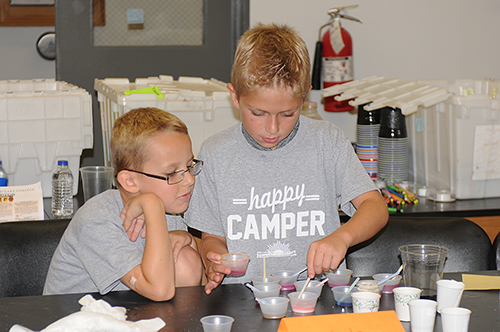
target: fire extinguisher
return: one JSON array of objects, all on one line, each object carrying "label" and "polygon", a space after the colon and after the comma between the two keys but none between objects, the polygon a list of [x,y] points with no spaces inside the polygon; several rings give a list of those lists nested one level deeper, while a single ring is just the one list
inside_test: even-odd
[{"label": "fire extinguisher", "polygon": [[[356,8],[357,4],[352,6],[340,7],[329,9],[330,20],[319,29],[319,39],[316,45],[312,81],[313,89],[318,90],[320,89],[322,79],[323,83],[323,88],[352,81],[354,77],[353,72],[353,62],[352,39],[350,35],[340,24],[340,18],[347,19],[362,23],[359,19],[353,17],[345,14],[341,14],[341,10]],[[343,112],[352,110],[354,108],[348,104],[348,101],[336,101],[332,95],[323,99],[325,111],[334,112]],[[322,29],[328,26],[330,27],[321,38]]]}]

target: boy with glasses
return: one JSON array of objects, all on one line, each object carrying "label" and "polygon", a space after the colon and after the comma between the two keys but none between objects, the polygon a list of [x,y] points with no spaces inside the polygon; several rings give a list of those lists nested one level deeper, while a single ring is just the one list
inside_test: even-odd
[{"label": "boy with glasses", "polygon": [[[116,120],[112,130],[110,145],[115,177],[118,190],[109,190],[90,199],[78,210],[67,228],[53,257],[44,288],[44,294],[99,292],[105,294],[111,291],[131,289],[144,296],[156,301],[170,300],[175,295],[175,287],[201,284],[203,268],[195,240],[188,232],[181,215],[188,207],[196,176],[201,170],[203,163],[193,157],[191,142],[185,124],[174,115],[156,108],[141,108],[129,111]],[[136,225],[145,225],[139,229]]]},{"label": "boy with glasses", "polygon": [[[243,34],[235,55],[231,82],[228,86],[234,106],[240,110],[242,123],[212,136],[203,143],[199,156],[206,164],[196,183],[191,205],[185,214],[188,225],[202,232],[201,254],[205,265],[208,281],[205,288],[207,295],[222,282],[229,283],[247,282],[253,277],[263,275],[263,257],[268,272],[282,270],[299,271],[306,265],[309,278],[338,267],[349,247],[373,237],[388,221],[387,206],[359,161],[349,141],[337,126],[327,121],[315,120],[300,116],[302,105],[311,87],[309,58],[306,44],[290,27],[273,25],[259,25]],[[246,274],[239,276],[230,275],[231,269],[221,264],[221,255],[228,252],[247,253],[251,258]],[[353,218],[340,228],[338,207]]]}]

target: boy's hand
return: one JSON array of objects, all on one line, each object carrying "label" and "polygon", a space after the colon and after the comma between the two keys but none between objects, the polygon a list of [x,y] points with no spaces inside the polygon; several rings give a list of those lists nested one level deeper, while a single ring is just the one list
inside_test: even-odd
[{"label": "boy's hand", "polygon": [[170,231],[169,234],[171,242],[173,254],[174,262],[177,262],[178,257],[180,252],[183,248],[187,246],[191,246],[194,240],[193,238],[188,232],[180,230],[176,230],[174,231]]},{"label": "boy's hand", "polygon": [[205,287],[206,294],[210,294],[222,281],[226,274],[231,274],[231,269],[221,264],[221,255],[213,252],[207,252],[206,259],[207,265],[206,267],[207,283]]},{"label": "boy's hand", "polygon": [[146,193],[134,197],[127,202],[123,208],[120,216],[123,221],[123,226],[128,236],[131,241],[136,241],[140,233],[142,238],[146,238],[146,228],[144,214],[144,206],[149,203],[156,200],[160,200],[160,203],[163,204],[159,198],[154,194],[150,193]]},{"label": "boy's hand", "polygon": [[308,277],[314,278],[316,274],[321,274],[330,270],[330,269],[335,270],[345,256],[349,246],[341,237],[335,236],[335,232],[329,236],[314,242],[310,245],[307,257]]}]

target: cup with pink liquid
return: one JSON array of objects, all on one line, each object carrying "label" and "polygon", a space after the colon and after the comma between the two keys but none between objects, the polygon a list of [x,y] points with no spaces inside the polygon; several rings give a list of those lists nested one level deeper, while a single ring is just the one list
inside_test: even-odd
[{"label": "cup with pink liquid", "polygon": [[[401,275],[397,275],[392,278],[386,281],[383,285],[382,293],[388,294],[392,294],[394,288],[399,287],[400,282],[402,278],[402,276]],[[391,275],[393,274],[391,273],[379,273],[372,276],[372,277],[377,283],[385,279]]]},{"label": "cup with pink liquid", "polygon": [[303,292],[293,292],[288,295],[290,302],[293,311],[297,313],[309,313],[314,312],[319,295],[312,292],[305,291]]},{"label": "cup with pink liquid", "polygon": [[328,277],[328,284],[330,287],[343,286],[348,286],[353,271],[348,269],[339,268],[335,270],[331,270],[326,273],[326,277]]},{"label": "cup with pink liquid", "polygon": [[281,279],[280,280],[279,282],[282,287],[282,290],[286,291],[290,291],[295,290],[295,283],[297,280],[299,275],[295,272],[297,271],[281,270],[283,271],[276,271],[271,273],[271,276]]},{"label": "cup with pink liquid", "polygon": [[231,275],[241,275],[245,274],[251,256],[241,253],[228,253],[221,256],[221,261],[223,265],[231,269]]}]

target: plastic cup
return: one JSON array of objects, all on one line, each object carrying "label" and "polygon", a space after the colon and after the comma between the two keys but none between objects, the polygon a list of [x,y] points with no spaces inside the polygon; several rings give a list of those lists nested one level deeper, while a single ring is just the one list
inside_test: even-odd
[{"label": "plastic cup", "polygon": [[393,290],[394,292],[395,311],[400,321],[406,321],[406,322],[410,321],[409,302],[419,299],[421,294],[422,290],[414,287],[398,287]]},{"label": "plastic cup", "polygon": [[327,272],[326,275],[329,279],[328,284],[331,287],[341,286],[345,286],[349,285],[349,282],[353,271],[348,269],[342,269],[340,268],[335,270]]},{"label": "plastic cup", "polygon": [[84,201],[86,201],[92,197],[112,188],[113,180],[113,168],[104,166],[86,166],[79,169],[81,174],[83,191],[84,197]]},{"label": "plastic cup", "polygon": [[[305,291],[310,292],[317,293],[315,294],[321,295],[322,289],[324,285],[324,284],[319,285],[321,281],[315,280],[310,280],[307,287]],[[294,283],[295,287],[296,290],[300,292],[304,286],[306,282],[306,280],[301,280],[303,281],[298,281]]]},{"label": "plastic cup", "polygon": [[277,284],[273,284],[269,283],[269,284],[262,283],[255,286],[254,287],[258,290],[253,290],[254,297],[262,299],[266,297],[278,297],[280,293],[281,287],[281,285]]},{"label": "plastic cup", "polygon": [[469,323],[471,312],[471,310],[464,308],[457,307],[455,308],[445,308],[441,309],[441,313],[442,331],[445,332],[468,332]]},{"label": "plastic cup", "polygon": [[454,307],[458,307],[460,303],[463,292],[465,288],[465,283],[453,280],[437,280],[437,311],[440,312],[442,308]]},{"label": "plastic cup", "polygon": [[288,308],[289,299],[284,297],[279,297],[268,297],[261,299],[267,303],[260,303],[260,307],[263,317],[267,319],[279,319],[285,316]]},{"label": "plastic cup", "polygon": [[380,299],[381,295],[376,293],[370,292],[356,292],[351,294],[353,310],[354,313],[363,312],[375,312],[379,310]]},{"label": "plastic cup", "polygon": [[434,330],[437,302],[432,300],[426,299],[417,299],[419,300],[414,300],[408,303],[410,312],[410,324],[412,332],[433,332]]},{"label": "plastic cup", "polygon": [[276,271],[271,273],[271,276],[275,277],[280,278],[279,282],[282,287],[282,290],[288,291],[295,290],[295,285],[293,284],[297,281],[298,275],[298,274],[294,276],[292,275],[296,273],[296,271],[290,271],[285,270],[281,271]]},{"label": "plastic cup", "polygon": [[[383,287],[381,292],[385,294],[392,294],[394,288],[399,287],[400,282],[402,278],[401,274],[389,279],[389,280],[382,284]],[[391,273],[379,273],[372,276],[372,277],[377,283],[393,274]]]},{"label": "plastic cup", "polygon": [[228,253],[221,256],[221,261],[223,265],[231,269],[231,275],[242,275],[246,273],[247,266],[250,259],[250,256],[240,253]]},{"label": "plastic cup", "polygon": [[314,312],[318,298],[318,294],[311,292],[304,291],[299,298],[300,292],[293,292],[288,295],[290,302],[293,311],[297,313],[309,313]]},{"label": "plastic cup", "polygon": [[204,332],[230,332],[234,320],[232,317],[223,315],[210,315],[204,317],[200,319],[201,323],[202,323]]},{"label": "plastic cup", "polygon": [[404,286],[420,288],[422,291],[421,297],[436,300],[437,290],[436,282],[442,278],[445,259],[448,249],[441,246],[421,244],[416,244],[412,245],[407,245],[399,247],[404,268],[403,269],[403,280]]},{"label": "plastic cup", "polygon": [[279,278],[271,276],[262,277],[264,276],[259,276],[251,279],[253,286],[256,286],[262,284],[279,284],[280,278]]},{"label": "plastic cup", "polygon": [[340,306],[352,306],[352,299],[351,297],[352,293],[356,292],[355,288],[348,294],[347,292],[349,288],[349,286],[337,286],[332,288],[333,295],[337,305]]}]

